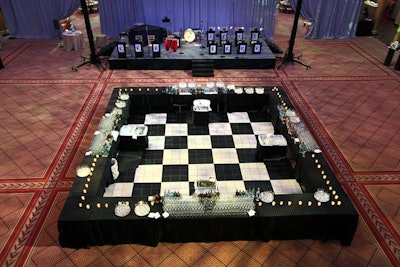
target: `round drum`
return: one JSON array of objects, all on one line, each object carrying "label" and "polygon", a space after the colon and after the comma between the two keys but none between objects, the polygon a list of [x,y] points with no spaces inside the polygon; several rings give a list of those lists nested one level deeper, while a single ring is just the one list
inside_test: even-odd
[{"label": "round drum", "polygon": [[184,33],[184,39],[186,42],[190,42],[189,43],[194,41],[196,37],[196,36],[195,32],[192,29],[188,28],[190,29],[186,29]]}]

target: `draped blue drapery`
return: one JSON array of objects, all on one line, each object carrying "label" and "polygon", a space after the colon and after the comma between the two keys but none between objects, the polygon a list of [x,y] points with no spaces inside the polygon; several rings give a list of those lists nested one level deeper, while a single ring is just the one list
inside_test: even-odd
[{"label": "draped blue drapery", "polygon": [[53,22],[54,19],[59,20],[72,14],[80,5],[80,0],[37,0],[33,1],[21,0],[0,0],[0,6],[10,33],[10,37],[23,38],[40,38],[49,39],[58,37],[58,33],[55,29]]},{"label": "draped blue drapery", "polygon": [[[357,25],[363,2],[363,0],[303,0],[301,11],[301,15],[306,19],[312,22],[309,30],[306,36],[309,39],[335,39],[354,38],[355,36]],[[289,0],[293,7],[296,7],[297,0]]]},{"label": "draped blue drapery", "polygon": [[[190,28],[201,28],[205,30],[209,27],[229,27],[244,26],[247,30],[251,27],[263,28],[262,36],[269,39],[273,38],[274,31],[277,0],[212,0],[99,0],[99,9],[102,32],[109,38],[118,38],[120,33],[130,28],[134,27],[135,23],[142,23],[162,27],[173,32],[177,32]],[[171,23],[163,23],[162,20],[165,16],[171,19]]]},{"label": "draped blue drapery", "polygon": [[[273,40],[277,0],[132,0],[99,0],[100,19],[102,32],[106,34],[108,38],[118,39],[120,33],[134,26],[136,22],[163,27],[174,32],[188,28],[229,27],[242,26],[248,29],[252,27],[263,28],[262,37]],[[80,0],[0,0],[0,5],[10,33],[10,37],[25,38],[58,38],[58,32],[54,29],[53,20],[65,18],[74,12],[80,5]],[[351,38],[355,37],[356,28],[362,6],[363,0],[303,0],[301,15],[312,22],[311,28],[305,38],[314,39],[332,39]],[[171,23],[162,23],[162,18],[166,16],[171,19]],[[292,5],[296,6],[297,0],[290,0]]]}]

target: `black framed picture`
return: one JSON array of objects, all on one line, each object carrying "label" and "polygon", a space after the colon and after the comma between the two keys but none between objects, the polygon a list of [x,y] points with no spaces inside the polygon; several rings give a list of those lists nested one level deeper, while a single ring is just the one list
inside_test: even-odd
[{"label": "black framed picture", "polygon": [[239,43],[238,46],[238,54],[246,54],[247,46],[247,44],[242,42],[243,43]]},{"label": "black framed picture", "polygon": [[244,31],[241,29],[237,30],[239,31],[235,31],[235,43],[238,44],[244,40]]},{"label": "black framed picture", "polygon": [[118,57],[120,58],[126,58],[126,51],[125,44],[126,46],[125,42],[120,42],[118,43],[117,44]]},{"label": "black framed picture", "polygon": [[223,44],[223,53],[226,54],[231,54],[232,50],[232,44],[230,43],[227,43]]},{"label": "black framed picture", "polygon": [[209,45],[215,41],[215,31],[210,30],[208,31],[207,32],[207,41],[208,45]]},{"label": "black framed picture", "polygon": [[154,42],[153,41],[152,46],[153,57],[160,57],[161,53],[160,55],[160,44],[156,42]]},{"label": "black framed picture", "polygon": [[142,43],[135,43],[134,45],[135,57],[143,57],[144,53],[143,52],[143,47]]},{"label": "black framed picture", "polygon": [[259,54],[261,53],[262,43],[258,42],[257,42],[253,44],[252,47],[252,53],[255,54]]},{"label": "black framed picture", "polygon": [[214,55],[217,54],[217,44],[213,43],[209,45],[209,53],[210,55]]},{"label": "black framed picture", "polygon": [[220,34],[220,43],[221,45],[227,42],[228,40],[228,32],[226,31],[221,31]]},{"label": "black framed picture", "polygon": [[251,31],[251,40],[252,44],[254,42],[258,42],[259,36],[259,31],[257,30],[253,30],[255,31]]}]

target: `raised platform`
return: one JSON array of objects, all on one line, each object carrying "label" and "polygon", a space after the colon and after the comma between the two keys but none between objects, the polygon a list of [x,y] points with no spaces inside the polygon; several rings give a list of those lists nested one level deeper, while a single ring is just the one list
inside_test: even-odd
[{"label": "raised platform", "polygon": [[271,69],[275,68],[276,58],[266,43],[262,40],[262,48],[260,54],[253,54],[250,45],[247,46],[247,54],[237,54],[237,47],[232,46],[232,54],[223,54],[222,47],[218,46],[216,55],[209,55],[208,47],[197,42],[193,43],[182,43],[181,47],[175,53],[171,49],[167,52],[164,44],[161,44],[161,56],[158,58],[153,58],[151,48],[147,47],[144,47],[144,57],[135,58],[134,47],[131,45],[126,58],[119,58],[116,48],[109,58],[109,63],[110,69],[123,69],[136,70],[140,69],[155,70],[192,70],[192,60],[213,60],[215,69]]}]

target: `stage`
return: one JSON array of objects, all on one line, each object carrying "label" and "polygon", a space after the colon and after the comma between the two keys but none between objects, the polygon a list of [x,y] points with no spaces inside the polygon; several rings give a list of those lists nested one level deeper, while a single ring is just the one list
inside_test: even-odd
[{"label": "stage", "polygon": [[157,58],[153,58],[151,47],[147,46],[142,49],[144,53],[143,57],[135,57],[134,46],[130,44],[126,58],[119,58],[117,48],[115,48],[109,59],[109,63],[110,69],[123,69],[136,70],[140,69],[155,70],[192,70],[192,61],[199,60],[208,60],[213,61],[214,69],[271,69],[275,68],[276,57],[265,42],[261,40],[262,45],[260,54],[253,54],[250,44],[247,48],[246,54],[238,54],[236,46],[232,45],[232,50],[231,54],[224,54],[221,46],[217,46],[217,54],[211,55],[209,53],[208,47],[203,43],[196,42],[190,43],[181,42],[181,46],[175,53],[171,49],[167,52],[164,44],[160,44],[161,55]]}]

